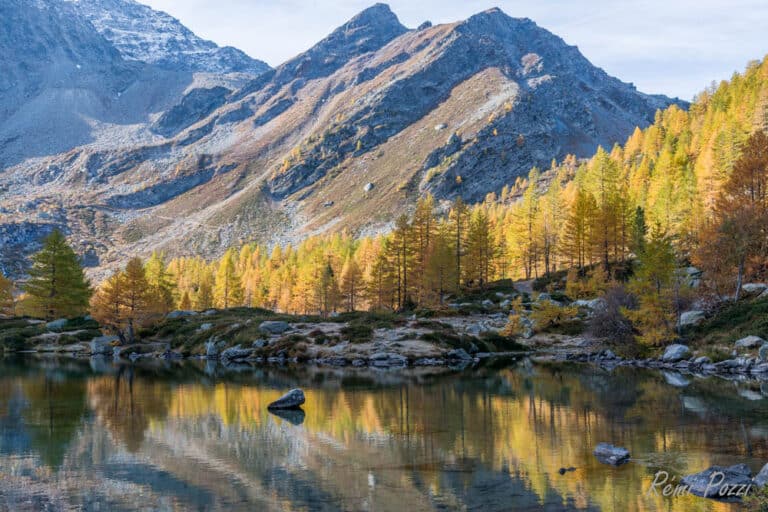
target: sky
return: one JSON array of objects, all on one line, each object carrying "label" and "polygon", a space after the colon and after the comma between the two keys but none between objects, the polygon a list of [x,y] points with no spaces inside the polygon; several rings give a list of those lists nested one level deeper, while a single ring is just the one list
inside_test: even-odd
[{"label": "sky", "polygon": [[[499,7],[512,17],[526,17],[563,38],[569,44],[576,45],[589,60],[623,81],[632,82],[643,92],[665,94],[689,100],[713,81],[727,79],[736,71],[743,70],[750,60],[761,59],[768,51],[768,0],[594,0],[590,1],[566,0],[390,0],[389,4],[405,26],[413,28],[427,20],[436,24],[460,20],[492,7]],[[373,0],[139,0],[174,16],[200,36],[222,45],[236,46],[253,57],[275,66],[307,49],[358,12],[373,4]]]}]

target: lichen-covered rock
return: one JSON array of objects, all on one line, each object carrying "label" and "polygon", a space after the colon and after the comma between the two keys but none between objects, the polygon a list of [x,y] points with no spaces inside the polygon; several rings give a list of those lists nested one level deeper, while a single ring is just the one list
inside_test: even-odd
[{"label": "lichen-covered rock", "polygon": [[682,328],[692,327],[700,324],[706,319],[704,311],[693,310],[695,311],[688,311],[681,314],[679,322],[679,326]]},{"label": "lichen-covered rock", "polygon": [[296,409],[305,403],[305,395],[303,390],[297,388],[290,391],[277,400],[268,405],[268,409]]}]

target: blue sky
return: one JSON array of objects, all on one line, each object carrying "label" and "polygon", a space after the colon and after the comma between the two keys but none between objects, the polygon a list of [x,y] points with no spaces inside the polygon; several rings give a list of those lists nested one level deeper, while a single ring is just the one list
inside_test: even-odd
[{"label": "blue sky", "polygon": [[[644,92],[666,94],[688,100],[714,80],[727,79],[735,71],[743,69],[749,60],[760,59],[768,52],[768,2],[764,0],[637,0],[633,1],[603,0],[584,1],[562,0],[394,0],[387,3],[407,27],[414,27],[427,20],[437,23],[456,21],[496,5],[512,16],[529,18],[578,47],[587,58],[618,78],[633,83]],[[139,0],[174,15],[199,35],[223,45],[233,45],[274,66],[305,50],[356,13],[376,2],[361,0]]]}]

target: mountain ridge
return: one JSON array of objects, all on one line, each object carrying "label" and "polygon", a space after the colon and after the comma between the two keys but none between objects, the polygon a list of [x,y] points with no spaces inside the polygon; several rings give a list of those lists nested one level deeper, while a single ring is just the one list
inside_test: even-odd
[{"label": "mountain ridge", "polygon": [[[597,146],[623,141],[635,127],[651,124],[656,110],[676,101],[644,94],[591,65],[577,50],[530,20],[509,17],[496,8],[458,22],[407,30],[387,5],[378,4],[366,9],[304,53],[240,86],[210,82],[190,85],[134,129],[136,133],[127,143],[83,146],[11,167],[7,174],[19,190],[0,192],[0,203],[13,217],[12,222],[62,225],[84,242],[82,251],[91,251],[100,268],[116,264],[127,254],[144,254],[157,248],[175,254],[219,255],[225,247],[244,240],[283,243],[317,232],[345,228],[362,234],[386,228],[397,213],[411,208],[416,198],[429,192],[444,200],[459,195],[474,201],[527,173],[535,165],[541,166],[572,153],[579,157],[589,157]],[[41,220],[40,209],[56,212]]]}]

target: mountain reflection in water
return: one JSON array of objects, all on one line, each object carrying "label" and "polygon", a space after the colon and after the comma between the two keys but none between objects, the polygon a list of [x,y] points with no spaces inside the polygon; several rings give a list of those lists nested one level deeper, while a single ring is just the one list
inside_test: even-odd
[{"label": "mountain reflection in water", "polygon": [[[728,510],[731,506],[694,497],[666,498],[647,493],[657,469],[680,475],[716,464],[747,462],[756,472],[768,458],[768,403],[760,398],[760,387],[714,379],[690,381],[685,387],[673,386],[663,374],[621,368],[610,373],[586,366],[541,366],[522,363],[510,368],[441,373],[431,369],[401,373],[307,368],[259,368],[230,372],[221,367],[197,363],[118,366],[108,361],[79,361],[68,359],[0,359],[0,510],[341,510],[358,511],[483,510]],[[634,461],[618,469],[598,464],[590,452],[601,440],[628,447]],[[307,401],[302,411],[268,413],[266,405],[294,386],[304,388]],[[560,474],[559,468],[576,467],[575,471]]]}]

